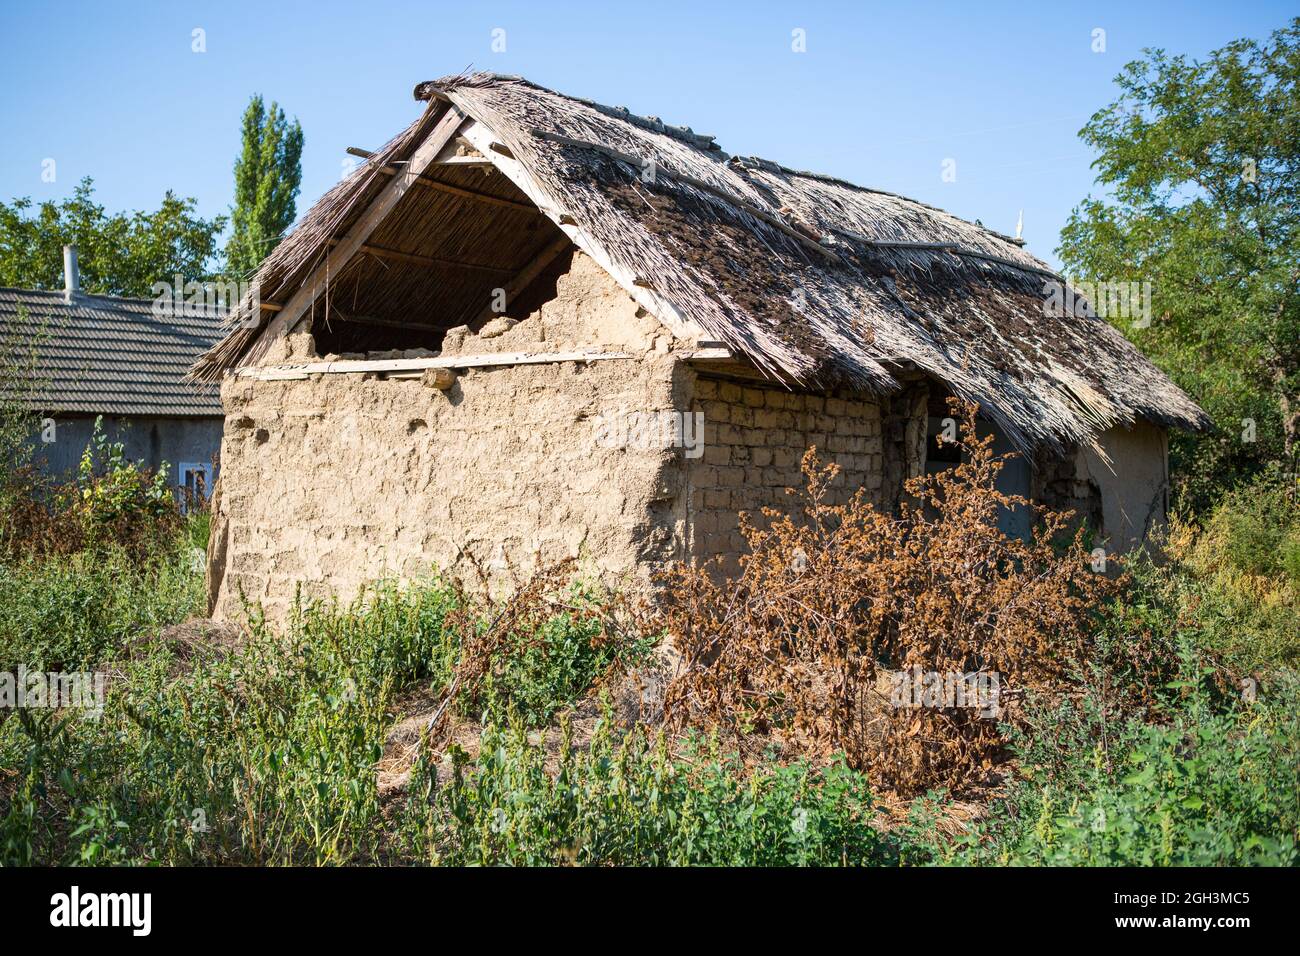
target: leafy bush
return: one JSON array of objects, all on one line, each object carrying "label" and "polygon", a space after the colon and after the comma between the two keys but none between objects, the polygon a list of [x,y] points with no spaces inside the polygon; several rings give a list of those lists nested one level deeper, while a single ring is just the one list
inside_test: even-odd
[{"label": "leafy bush", "polygon": [[[182,523],[180,509],[166,478],[166,464],[156,473],[126,458],[123,442],[110,442],[104,432],[102,416],[95,420],[93,435],[81,457],[76,480],[60,486],[30,464],[1,469],[5,477],[0,480],[0,561],[52,555],[72,555],[95,549],[124,550],[132,560],[143,563],[170,547]],[[14,438],[3,433],[17,430],[18,425],[0,423],[0,446]],[[18,421],[31,425],[36,419],[21,415]],[[7,414],[0,400],[0,421]]]},{"label": "leafy bush", "polygon": [[610,597],[587,584],[572,587],[564,597],[566,613],[552,612],[533,623],[532,629],[511,633],[506,646],[498,653],[499,662],[484,680],[481,693],[463,701],[460,712],[471,715],[483,712],[502,720],[512,707],[530,726],[544,726],[561,710],[577,702],[599,677],[616,665],[631,666],[643,661],[652,650],[653,638],[612,634],[608,617]]},{"label": "leafy bush", "polygon": [[14,323],[0,327],[0,556],[10,555],[32,536],[35,529],[43,524],[44,510],[34,506],[44,479],[35,466],[33,436],[39,434],[42,421],[34,409],[38,407],[46,382],[42,376],[40,352],[48,342],[48,332],[43,323],[32,322],[25,306],[19,304]]},{"label": "leafy bush", "polygon": [[[964,837],[946,846],[920,824],[909,831],[916,842],[910,850],[916,859],[964,864],[1175,866],[1179,865],[1298,865],[1300,856],[1300,687],[1279,685],[1253,705],[1222,712],[1197,694],[1165,724],[1147,724],[1133,718],[1107,726],[1104,709],[1094,698],[1042,707],[1035,722],[1040,733],[1017,735],[1014,746],[1021,764],[1007,795]],[[915,823],[923,824],[934,807],[920,802]]]},{"label": "leafy bush", "polygon": [[0,561],[0,671],[11,670],[21,664],[33,669],[74,670],[117,659],[126,642],[202,610],[203,583],[188,547],[173,543],[160,553],[141,564],[119,547],[55,557]]},{"label": "leafy bush", "polygon": [[431,765],[421,762],[412,780],[404,830],[410,852],[441,864],[522,865],[858,865],[881,862],[887,857],[885,844],[871,825],[873,803],[865,777],[839,762],[815,771],[804,764],[749,767],[713,748],[674,758],[661,736],[651,741],[640,728],[616,733],[607,713],[587,748],[572,748],[567,721],[556,770],[548,769],[546,748],[531,741],[524,722],[485,728],[478,759],[470,763],[459,749],[451,753],[450,779],[439,788]]},{"label": "leafy bush", "polygon": [[1275,483],[1263,482],[1226,497],[1207,519],[1203,532],[1178,520],[1172,523],[1166,546],[1168,562],[1158,565],[1146,559],[1129,562],[1135,581],[1130,604],[1144,603],[1165,633],[1182,633],[1198,645],[1217,652],[1234,668],[1259,674],[1276,667],[1300,665],[1300,576],[1293,568],[1300,550],[1300,510]]},{"label": "leafy bush", "polygon": [[1277,479],[1263,478],[1225,495],[1213,510],[1191,556],[1203,568],[1217,558],[1223,558],[1234,571],[1255,576],[1284,576],[1300,584],[1300,505],[1293,492]]},{"label": "leafy bush", "polygon": [[74,508],[81,522],[86,547],[93,548],[107,543],[122,546],[140,559],[170,539],[179,523],[179,509],[167,481],[166,464],[156,473],[152,473],[140,463],[126,459],[123,443],[107,440],[101,416],[96,418],[93,435],[80,459]]},{"label": "leafy bush", "polygon": [[605,592],[575,580],[576,562],[571,559],[538,569],[502,600],[460,591],[461,607],[450,617],[449,626],[457,632],[460,653],[442,703],[428,724],[421,746],[424,751],[443,742],[453,710],[500,719],[512,705],[537,727],[545,724],[556,711],[572,703],[617,661],[627,666],[646,658],[654,642],[639,627],[643,622],[636,609],[619,592]]}]

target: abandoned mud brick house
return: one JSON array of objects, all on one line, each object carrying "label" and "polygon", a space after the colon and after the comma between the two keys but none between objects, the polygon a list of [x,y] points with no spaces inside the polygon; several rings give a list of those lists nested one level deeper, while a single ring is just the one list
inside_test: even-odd
[{"label": "abandoned mud brick house", "polygon": [[1140,538],[1165,510],[1166,428],[1203,428],[1205,414],[1102,319],[1048,314],[1043,289],[1061,280],[1015,241],[917,202],[753,158],[729,157],[709,136],[547,90],[518,78],[478,74],[419,84],[424,114],[321,199],[255,277],[261,299],[243,302],[226,337],[194,366],[197,379],[221,382],[226,421],[209,566],[210,596],[216,615],[238,614],[242,595],[281,616],[296,592],[350,596],[367,580],[504,560],[517,565],[581,554],[602,574],[640,573],[673,559],[739,554],[738,513],[765,505],[782,507],[809,445],[843,465],[841,495],[863,486],[882,506],[896,503],[904,477],[938,465],[934,436],[950,393],[976,401],[1001,446],[1023,453],[1003,481],[1037,500],[1076,507],[1120,550]]}]

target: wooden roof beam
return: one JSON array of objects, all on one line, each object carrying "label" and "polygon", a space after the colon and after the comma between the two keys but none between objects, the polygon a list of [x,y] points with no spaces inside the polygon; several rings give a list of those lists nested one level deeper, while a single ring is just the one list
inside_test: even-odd
[{"label": "wooden roof beam", "polygon": [[[562,232],[555,240],[542,249],[536,257],[510,280],[504,287],[504,297],[507,307],[516,296],[521,293],[562,253],[572,245],[570,238]],[[476,328],[499,314],[490,305],[478,314],[471,327]]]},{"label": "wooden roof beam", "polygon": [[266,352],[272,342],[288,333],[302,318],[329,284],[353,258],[418,179],[424,170],[466,123],[467,117],[454,107],[448,107],[425,138],[413,152],[403,172],[394,176],[374,198],[348,232],[326,255],[285,305],[265,327],[247,358],[253,362]]},{"label": "wooden roof beam", "polygon": [[[472,271],[478,271],[502,275],[512,275],[516,270],[506,267],[501,267],[441,258],[420,254],[404,252],[367,243],[362,245],[359,250],[381,259],[403,262],[430,267],[462,269]],[[336,246],[340,240],[331,240],[331,246]]]},{"label": "wooden roof beam", "polygon": [[[445,183],[422,173],[417,182],[418,186],[485,203],[532,213],[540,214],[539,210],[532,204],[500,197],[468,188]],[[480,165],[484,162],[491,165],[491,161],[485,158],[480,162],[479,157],[472,157],[469,162],[458,162],[444,161],[430,165]],[[350,146],[347,151],[353,155],[368,157],[372,154],[368,151]],[[379,172],[385,175],[395,175],[399,170],[393,166],[380,167]]]}]

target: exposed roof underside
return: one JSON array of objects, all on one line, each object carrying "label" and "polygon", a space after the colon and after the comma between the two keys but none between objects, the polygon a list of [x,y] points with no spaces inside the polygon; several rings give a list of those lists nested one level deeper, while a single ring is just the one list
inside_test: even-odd
[{"label": "exposed roof underside", "polygon": [[62,292],[0,289],[0,331],[18,345],[34,342],[36,383],[32,393],[17,396],[38,410],[53,413],[180,417],[214,417],[222,414],[217,388],[185,382],[186,370],[204,350],[211,348],[221,337],[221,318],[216,314],[163,316],[155,314],[151,300],[79,294],[68,304]]},{"label": "exposed roof underside", "polygon": [[[384,310],[391,320],[447,327],[472,320],[485,303],[484,291],[526,267],[563,230],[671,328],[694,327],[777,380],[806,387],[849,386],[880,393],[895,389],[900,368],[914,368],[947,383],[957,395],[977,401],[1023,450],[1089,441],[1100,429],[1141,420],[1194,429],[1209,425],[1204,413],[1102,318],[1052,317],[1043,309],[1044,283],[1058,278],[1013,240],[915,201],[751,158],[729,158],[705,135],[553,92],[517,78],[475,73],[421,84],[415,94],[432,102],[424,115],[319,201],[258,274],[263,302],[283,303],[302,285],[329,249],[352,225],[447,109],[457,109],[487,131],[498,148],[481,153],[505,174],[488,177],[471,167],[435,166],[369,240],[381,253],[357,255],[338,275],[313,315],[345,323]],[[237,329],[195,369],[209,378],[253,356],[258,329]],[[381,254],[389,250],[434,260],[418,264]],[[463,195],[465,189],[494,197],[498,202]]]}]

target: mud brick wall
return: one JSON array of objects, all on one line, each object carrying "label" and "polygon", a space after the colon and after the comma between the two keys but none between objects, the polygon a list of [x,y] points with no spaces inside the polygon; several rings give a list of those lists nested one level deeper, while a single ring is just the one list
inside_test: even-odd
[{"label": "mud brick wall", "polygon": [[224,557],[214,610],[220,617],[239,617],[241,594],[264,605],[271,620],[282,620],[300,582],[305,596],[351,599],[362,585],[388,574],[411,580],[438,568],[472,578],[471,561],[507,560],[521,568],[577,555],[598,575],[617,575],[681,550],[682,516],[650,505],[660,493],[662,459],[596,446],[590,421],[621,393],[645,405],[669,402],[663,370],[628,361],[581,366],[569,363],[470,371],[447,394],[415,380],[352,380],[352,376],[332,375],[316,381],[227,382],[223,398],[227,411],[218,523]]},{"label": "mud brick wall", "polygon": [[704,454],[688,464],[688,503],[691,555],[699,560],[722,555],[726,570],[735,571],[737,557],[748,549],[739,530],[739,512],[749,511],[757,520],[761,507],[789,509],[791,499],[784,489],[804,487],[800,461],[809,447],[815,445],[822,462],[837,462],[843,470],[830,496],[832,503],[844,503],[860,487],[878,505],[882,500],[884,462],[879,404],[853,393],[799,394],[774,385],[741,382],[701,375],[695,379],[690,409],[704,413]]}]

